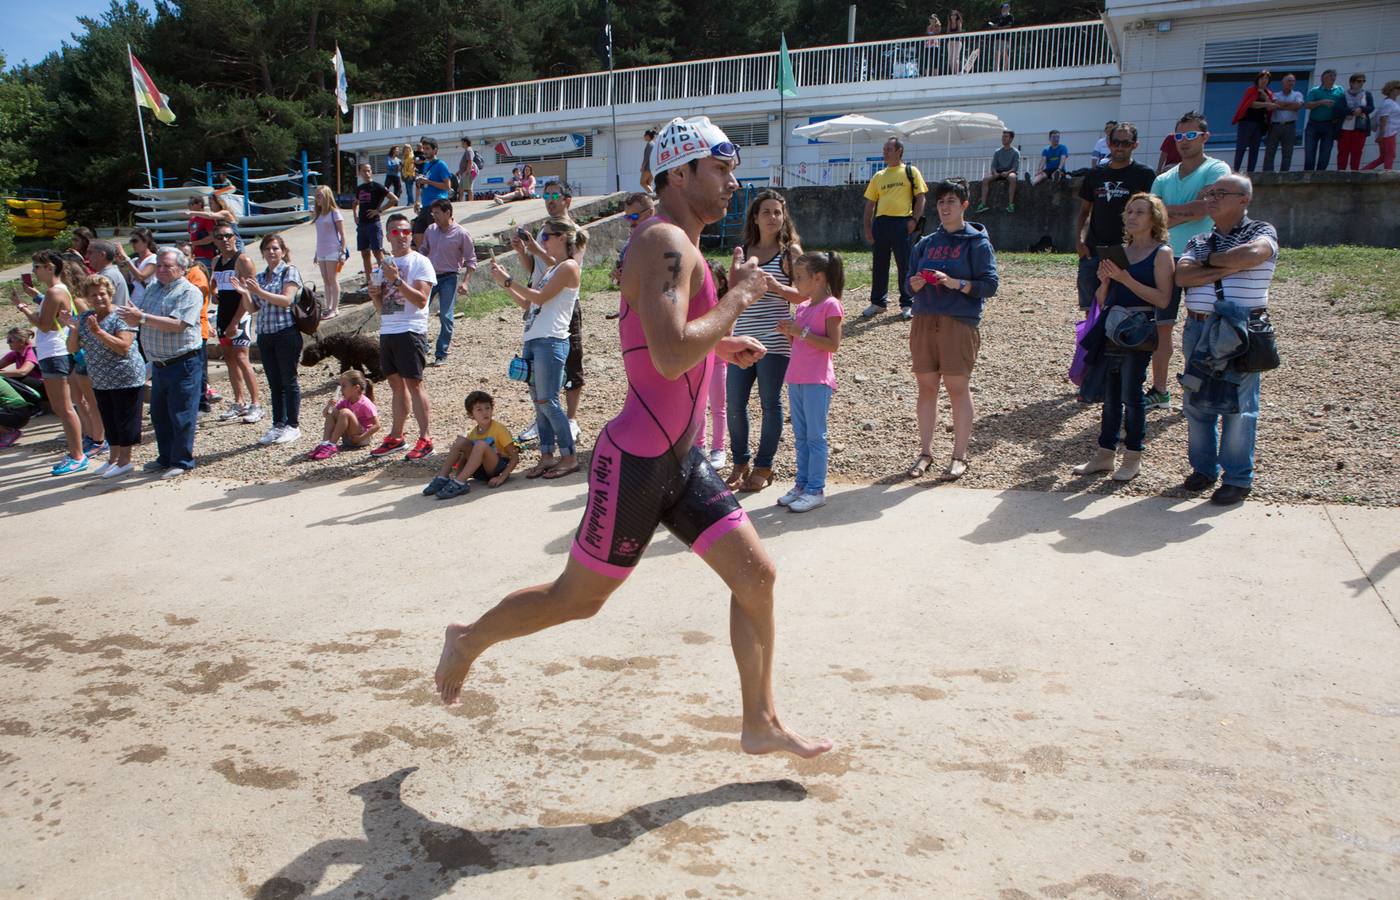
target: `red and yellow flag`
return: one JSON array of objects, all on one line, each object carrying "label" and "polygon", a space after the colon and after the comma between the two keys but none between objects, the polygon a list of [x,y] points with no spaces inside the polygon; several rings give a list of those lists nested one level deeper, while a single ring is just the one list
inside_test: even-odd
[{"label": "red and yellow flag", "polygon": [[168,125],[173,124],[176,116],[169,106],[169,98],[158,90],[150,77],[135,56],[129,51],[130,64],[137,105],[150,109],[158,120]]}]

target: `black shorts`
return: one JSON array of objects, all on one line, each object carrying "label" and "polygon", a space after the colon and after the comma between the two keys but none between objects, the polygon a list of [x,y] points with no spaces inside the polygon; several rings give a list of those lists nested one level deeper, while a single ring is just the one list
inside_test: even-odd
[{"label": "black shorts", "polygon": [[105,430],[106,438],[111,445],[127,447],[137,446],[141,444],[142,408],[141,396],[142,386],[114,389],[95,389],[94,394],[100,417]]},{"label": "black shorts", "polygon": [[385,376],[395,375],[416,380],[422,380],[426,366],[428,347],[428,340],[426,334],[415,332],[381,334],[379,340],[380,368]]},{"label": "black shorts", "polygon": [[1173,285],[1170,302],[1166,307],[1155,310],[1155,319],[1158,325],[1169,324],[1174,324],[1178,317],[1184,289],[1179,285]]},{"label": "black shorts", "polygon": [[699,555],[703,555],[716,540],[748,521],[745,511],[698,447],[692,447],[682,459],[670,452],[654,457],[638,457],[621,450],[612,440],[606,425],[592,451],[587,504],[570,552],[574,559],[589,569],[614,579],[625,579],[640,560],[658,525],[662,525]]},{"label": "black shorts", "polygon": [[564,386],[566,390],[573,390],[583,387],[585,383],[583,372],[583,344],[581,304],[576,301],[575,308],[569,327],[569,348],[564,367],[565,382]]},{"label": "black shorts", "polygon": [[356,227],[357,250],[361,252],[368,251],[382,251],[382,222],[377,218],[369,222],[358,223]]},{"label": "black shorts", "polygon": [[504,472],[509,465],[510,459],[504,455],[498,456],[498,463],[493,471],[488,471],[484,464],[478,467],[471,475],[474,479],[484,482],[488,481]]},{"label": "black shorts", "polygon": [[433,222],[431,211],[431,207],[426,206],[411,220],[411,227],[413,235],[422,235]]}]

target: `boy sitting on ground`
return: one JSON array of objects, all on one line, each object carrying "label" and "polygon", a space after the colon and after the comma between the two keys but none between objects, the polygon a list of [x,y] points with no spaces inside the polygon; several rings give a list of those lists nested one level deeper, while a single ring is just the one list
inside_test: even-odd
[{"label": "boy sitting on ground", "polygon": [[471,431],[456,438],[439,472],[422,491],[424,496],[433,495],[439,500],[450,499],[470,493],[469,478],[476,478],[494,488],[504,483],[519,461],[519,449],[509,430],[493,419],[494,401],[492,396],[483,391],[473,391],[466,396],[465,407],[475,426]]}]

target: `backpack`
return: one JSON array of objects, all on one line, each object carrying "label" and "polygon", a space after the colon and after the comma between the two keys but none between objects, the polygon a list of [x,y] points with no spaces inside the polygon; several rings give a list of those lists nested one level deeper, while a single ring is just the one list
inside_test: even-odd
[{"label": "backpack", "polygon": [[321,304],[313,286],[304,284],[291,306],[291,311],[294,322],[298,330],[305,335],[312,335],[317,332],[321,318]]},{"label": "backpack", "polygon": [[478,171],[484,169],[485,163],[483,158],[473,147],[472,152],[472,164]]}]

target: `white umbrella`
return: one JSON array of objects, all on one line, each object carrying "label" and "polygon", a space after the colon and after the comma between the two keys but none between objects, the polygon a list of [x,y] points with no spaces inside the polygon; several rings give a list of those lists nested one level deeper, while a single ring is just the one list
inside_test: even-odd
[{"label": "white umbrella", "polygon": [[991,113],[971,113],[955,110],[946,110],[940,112],[899,122],[892,126],[905,138],[923,137],[944,139],[949,156],[952,143],[966,143],[999,138],[1006,127],[1005,123]]},{"label": "white umbrella", "polygon": [[[874,137],[889,137],[898,135],[896,127],[886,122],[857,114],[851,114],[794,128],[792,133],[797,136],[813,139],[830,138],[844,136],[848,137],[848,158],[853,156],[853,144],[856,137],[868,140]],[[853,171],[855,163],[851,157],[851,163]]]}]

